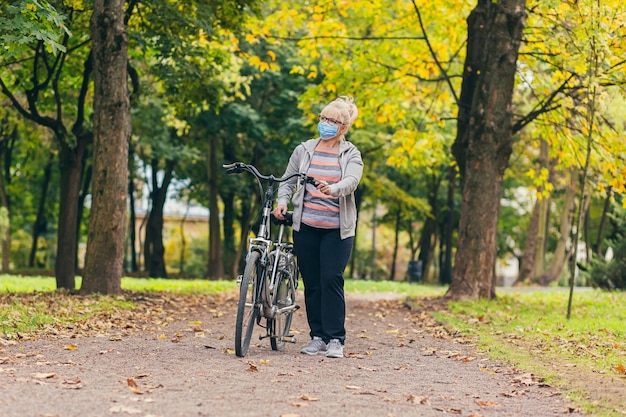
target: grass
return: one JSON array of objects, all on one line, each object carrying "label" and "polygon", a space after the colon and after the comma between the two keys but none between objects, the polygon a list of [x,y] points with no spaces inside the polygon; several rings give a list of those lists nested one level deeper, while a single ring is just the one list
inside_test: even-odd
[{"label": "grass", "polygon": [[[452,302],[448,304],[448,311],[438,312],[434,314],[439,321],[467,336],[474,337],[479,348],[489,353],[492,358],[501,359],[542,376],[551,385],[569,389],[568,395],[580,404],[582,409],[595,415],[612,416],[623,415],[619,410],[625,408],[626,378],[626,294],[622,292],[609,293],[596,290],[581,290],[574,293],[571,320],[566,318],[568,292],[555,290],[520,291],[510,290],[502,293],[495,301]],[[622,391],[621,396],[606,397],[610,392],[593,393],[595,383],[601,384],[613,381]]]},{"label": "grass", "polygon": [[[215,294],[233,289],[237,286],[234,280],[215,280],[217,281],[195,279],[191,280],[152,278],[122,278],[121,286],[123,290],[142,292],[165,292],[181,294]],[[5,293],[20,293],[45,292],[54,291],[56,287],[55,277],[0,275],[0,294]],[[81,281],[81,277],[76,277],[76,286],[80,289]]]}]

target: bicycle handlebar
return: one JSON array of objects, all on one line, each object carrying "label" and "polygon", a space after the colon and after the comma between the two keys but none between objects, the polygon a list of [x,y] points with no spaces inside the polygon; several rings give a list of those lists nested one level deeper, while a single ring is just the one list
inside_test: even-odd
[{"label": "bicycle handlebar", "polygon": [[278,178],[273,175],[264,175],[259,172],[255,166],[247,164],[240,162],[233,162],[235,163],[225,164],[224,163],[223,168],[227,169],[227,175],[242,173],[240,172],[247,171],[253,174],[257,179],[262,180],[274,182],[284,182],[289,180],[297,176],[303,178],[305,182],[315,185],[316,181],[313,177],[309,176],[304,173],[294,173],[285,177]]}]

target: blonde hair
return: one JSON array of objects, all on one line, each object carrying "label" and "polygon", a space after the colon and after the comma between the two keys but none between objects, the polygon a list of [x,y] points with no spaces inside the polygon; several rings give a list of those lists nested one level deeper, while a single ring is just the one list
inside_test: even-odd
[{"label": "blonde hair", "polygon": [[340,121],[346,126],[350,127],[352,123],[358,116],[358,111],[357,107],[354,103],[353,97],[349,96],[340,96],[331,102],[323,109],[322,113],[328,112],[333,113],[339,121]]}]

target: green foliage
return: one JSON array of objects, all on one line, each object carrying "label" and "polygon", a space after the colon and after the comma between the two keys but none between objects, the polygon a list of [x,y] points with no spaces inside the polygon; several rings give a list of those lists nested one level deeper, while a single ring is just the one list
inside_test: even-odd
[{"label": "green foliage", "polygon": [[22,0],[10,1],[2,0],[0,4],[0,26],[2,30],[0,37],[0,60],[12,60],[28,49],[33,42],[40,41],[44,43],[50,52],[55,55],[66,50],[62,43],[61,37],[72,35],[65,25],[65,17],[57,11],[51,3],[45,0]]},{"label": "green foliage", "polygon": [[178,228],[170,235],[165,248],[165,261],[171,274],[175,276],[178,274],[182,277],[201,278],[207,276],[207,269],[206,254],[207,250],[208,234],[203,233],[198,237],[186,238],[186,243],[184,255],[184,263],[182,272],[181,270],[181,257],[182,243],[180,237],[180,228]]},{"label": "green foliage", "polygon": [[610,215],[613,225],[613,236],[608,239],[607,245],[613,249],[613,256],[611,260],[601,259],[594,259],[589,273],[591,284],[596,287],[606,290],[626,290],[626,209],[617,204],[613,204],[613,211]]}]

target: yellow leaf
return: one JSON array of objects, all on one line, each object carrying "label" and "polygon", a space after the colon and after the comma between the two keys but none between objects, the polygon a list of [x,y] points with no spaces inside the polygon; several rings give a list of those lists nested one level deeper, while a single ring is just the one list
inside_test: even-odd
[{"label": "yellow leaf", "polygon": [[77,346],[73,344],[70,344],[66,346],[63,348],[66,350],[77,350],[78,348]]}]

